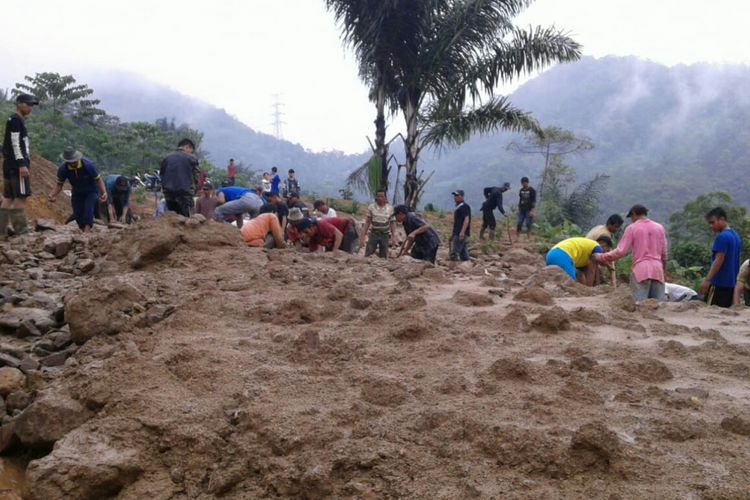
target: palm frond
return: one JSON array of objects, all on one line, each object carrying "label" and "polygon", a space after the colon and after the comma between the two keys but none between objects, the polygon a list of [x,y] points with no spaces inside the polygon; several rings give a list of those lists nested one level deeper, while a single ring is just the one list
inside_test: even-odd
[{"label": "palm frond", "polygon": [[608,175],[598,174],[590,181],[580,184],[568,197],[562,205],[562,212],[567,219],[582,227],[589,225],[596,215],[599,209],[599,201],[607,186],[610,177]]}]

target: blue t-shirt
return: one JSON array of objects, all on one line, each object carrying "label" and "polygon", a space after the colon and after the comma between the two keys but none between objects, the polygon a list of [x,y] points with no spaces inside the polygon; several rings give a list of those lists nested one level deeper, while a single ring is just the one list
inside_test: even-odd
[{"label": "blue t-shirt", "polygon": [[252,191],[249,188],[233,186],[228,187],[224,187],[217,190],[217,193],[223,193],[226,202],[234,201],[240,198],[245,194]]},{"label": "blue t-shirt", "polygon": [[98,192],[97,181],[100,177],[93,163],[85,158],[84,158],[73,164],[65,162],[58,167],[57,178],[58,184],[64,184],[66,180],[70,182],[73,193],[82,194]]},{"label": "blue t-shirt", "polygon": [[280,178],[278,174],[272,178],[271,183],[271,193],[279,193],[279,190]]},{"label": "blue t-shirt", "polygon": [[108,203],[112,204],[116,201],[123,206],[128,206],[131,193],[131,188],[129,183],[127,188],[122,190],[117,188],[116,182],[120,175],[113,174],[106,177],[104,180],[105,185],[108,196]]},{"label": "blue t-shirt", "polygon": [[712,278],[711,283],[714,287],[730,288],[734,288],[739,271],[740,265],[740,257],[742,249],[742,243],[738,234],[730,228],[728,228],[719,233],[716,237],[713,244],[711,261],[712,265],[715,259],[716,253],[720,252],[725,254],[724,261],[718,273]]}]

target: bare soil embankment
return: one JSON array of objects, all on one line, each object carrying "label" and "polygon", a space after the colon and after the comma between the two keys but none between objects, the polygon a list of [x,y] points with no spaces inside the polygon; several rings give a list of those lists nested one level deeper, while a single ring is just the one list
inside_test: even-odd
[{"label": "bare soil embankment", "polygon": [[[570,282],[558,270],[541,268],[541,258],[520,248],[478,258],[476,268],[460,273],[408,260],[386,261],[356,256],[249,250],[229,226],[169,218],[117,232],[108,230],[74,242],[72,252],[93,259],[94,268],[70,277],[58,289],[46,268],[66,259],[42,259],[42,281],[13,292],[32,296],[42,282],[59,295],[66,315],[48,330],[69,332],[71,347],[63,364],[24,371],[28,406],[8,415],[3,430],[11,429],[16,450],[35,446],[41,456],[28,467],[26,498],[256,498],[261,497],[342,498],[746,498],[750,471],[750,390],[749,312],[742,310],[721,310],[696,304],[634,304],[625,289],[592,291]],[[3,266],[3,286],[17,282],[26,263]]]}]

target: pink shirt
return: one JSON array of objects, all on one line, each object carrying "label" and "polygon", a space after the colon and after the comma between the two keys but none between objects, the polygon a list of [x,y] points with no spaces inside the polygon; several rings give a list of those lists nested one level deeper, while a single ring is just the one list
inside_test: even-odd
[{"label": "pink shirt", "polygon": [[646,218],[638,220],[627,227],[616,249],[603,255],[600,259],[605,262],[612,262],[625,256],[632,249],[633,259],[632,272],[637,282],[641,282],[648,279],[665,282],[663,263],[666,259],[667,251],[667,242],[663,226]]}]

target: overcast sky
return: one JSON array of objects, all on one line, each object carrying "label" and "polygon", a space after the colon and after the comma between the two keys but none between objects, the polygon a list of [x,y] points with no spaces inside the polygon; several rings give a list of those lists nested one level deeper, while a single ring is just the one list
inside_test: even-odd
[{"label": "overcast sky", "polygon": [[[118,70],[136,73],[223,108],[255,129],[272,133],[272,95],[279,94],[284,106],[284,137],[313,150],[340,150],[357,153],[367,148],[364,136],[372,133],[373,110],[363,85],[357,79],[354,59],[341,47],[337,29],[322,0],[127,0],[2,0],[4,20],[0,33],[0,87],[10,87],[25,75],[48,70],[80,77],[93,72]],[[750,31],[746,26],[750,11],[750,2],[737,0],[539,0],[518,20],[521,25],[555,25],[566,29],[583,45],[586,56],[633,55],[670,65],[697,62],[750,63]],[[390,129],[401,128],[398,120]]]}]

